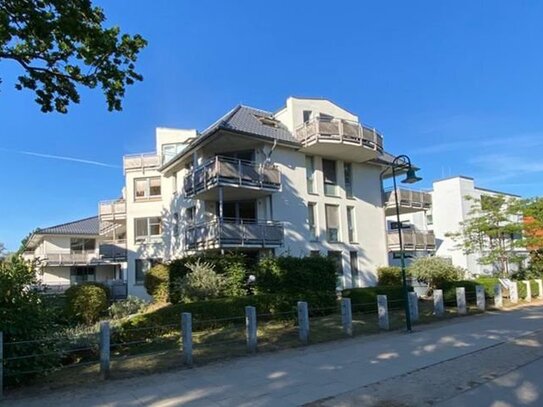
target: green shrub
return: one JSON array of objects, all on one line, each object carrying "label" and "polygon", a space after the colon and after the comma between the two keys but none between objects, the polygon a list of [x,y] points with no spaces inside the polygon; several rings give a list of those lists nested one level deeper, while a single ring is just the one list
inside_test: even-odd
[{"label": "green shrub", "polygon": [[472,280],[461,280],[459,281],[450,281],[444,282],[437,288],[441,288],[443,291],[443,296],[444,302],[446,306],[456,306],[456,288],[461,287],[465,288],[466,303],[471,305],[476,303],[476,286],[481,284],[477,282]]},{"label": "green shrub", "polygon": [[500,278],[496,277],[484,276],[486,277],[480,277],[475,280],[476,284],[483,285],[485,290],[485,297],[489,298],[493,298],[494,296],[494,290],[496,285],[499,284],[499,279]]},{"label": "green shrub", "polygon": [[130,315],[136,314],[142,311],[146,307],[148,303],[144,300],[134,296],[128,296],[126,299],[117,301],[112,304],[109,308],[109,314],[112,319],[121,319],[126,317]]},{"label": "green shrub", "polygon": [[66,300],[67,313],[76,320],[89,325],[99,320],[100,316],[108,309],[109,292],[108,288],[102,284],[91,282],[81,284],[72,286],[65,292]]},{"label": "green shrub", "polygon": [[333,260],[326,257],[317,256],[313,257],[302,257],[283,256],[274,258],[268,257],[261,260],[258,264],[256,271],[256,290],[261,293],[280,293],[299,294],[309,292],[320,292],[335,293],[337,277],[336,276],[336,266]]},{"label": "green shrub", "polygon": [[170,284],[169,280],[170,276],[169,267],[163,264],[156,264],[145,274],[144,281],[144,286],[148,294],[152,297],[155,302],[167,302],[169,298],[169,288]]},{"label": "green shrub", "polygon": [[398,286],[402,284],[401,270],[399,267],[390,266],[386,267],[380,267],[377,269],[378,279],[378,286]]},{"label": "green shrub", "polygon": [[[527,291],[526,286],[523,279],[523,281],[517,281],[518,293],[519,298],[521,299],[525,299],[527,295]],[[538,296],[539,294],[539,288],[537,283],[533,280],[527,280],[530,282],[531,292],[531,297],[533,298]]]},{"label": "green shrub", "polygon": [[[399,309],[404,307],[404,295],[402,286],[379,286],[373,287],[355,288],[343,290],[342,296],[346,298],[350,298],[353,311],[372,312],[377,311],[377,295],[386,295],[389,309]],[[413,291],[412,287],[408,286],[408,291]]]},{"label": "green shrub", "polygon": [[201,262],[199,258],[195,263],[187,264],[190,272],[183,277],[175,282],[173,288],[183,302],[206,300],[220,297],[224,293],[226,285],[226,278],[218,274],[214,271],[214,265],[206,262]]},{"label": "green shrub", "polygon": [[419,257],[412,262],[408,269],[409,275],[421,282],[428,284],[430,288],[439,288],[443,283],[451,281],[456,281],[463,277],[464,273],[464,270],[455,266],[447,259],[439,257]]}]

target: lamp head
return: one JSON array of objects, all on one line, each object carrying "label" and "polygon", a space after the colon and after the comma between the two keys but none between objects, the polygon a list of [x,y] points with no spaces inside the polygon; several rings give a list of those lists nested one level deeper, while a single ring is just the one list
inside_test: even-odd
[{"label": "lamp head", "polygon": [[416,173],[415,168],[414,170],[411,166],[406,173],[406,178],[400,182],[403,182],[401,183],[412,184],[422,180],[422,178],[417,176]]}]

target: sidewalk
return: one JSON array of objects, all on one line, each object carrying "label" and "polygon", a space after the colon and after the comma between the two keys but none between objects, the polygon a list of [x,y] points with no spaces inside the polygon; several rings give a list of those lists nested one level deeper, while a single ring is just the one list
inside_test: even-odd
[{"label": "sidewalk", "polygon": [[398,332],[363,338],[357,338],[240,359],[193,369],[108,382],[90,388],[86,387],[60,392],[48,393],[38,398],[4,401],[11,406],[138,406],[295,406],[354,390],[363,386],[475,352],[542,329],[543,307],[533,306],[501,313],[490,313],[456,319],[434,325],[420,326],[412,335]]}]

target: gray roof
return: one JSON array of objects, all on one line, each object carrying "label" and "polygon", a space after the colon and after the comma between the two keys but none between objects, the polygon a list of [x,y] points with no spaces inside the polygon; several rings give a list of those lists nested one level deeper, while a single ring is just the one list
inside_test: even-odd
[{"label": "gray roof", "polygon": [[78,220],[62,224],[45,228],[41,228],[35,231],[34,234],[42,234],[40,235],[49,234],[76,235],[99,235],[99,220],[97,216],[87,218]]}]

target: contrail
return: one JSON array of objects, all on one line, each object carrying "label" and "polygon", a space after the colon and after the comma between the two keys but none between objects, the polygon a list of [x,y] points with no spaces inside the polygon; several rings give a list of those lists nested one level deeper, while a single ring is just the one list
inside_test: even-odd
[{"label": "contrail", "polygon": [[60,160],[74,162],[105,167],[112,168],[120,168],[120,166],[106,163],[98,161],[82,159],[73,157],[62,156],[26,151],[15,150],[5,149],[2,148],[3,151],[10,152],[32,156]]}]

